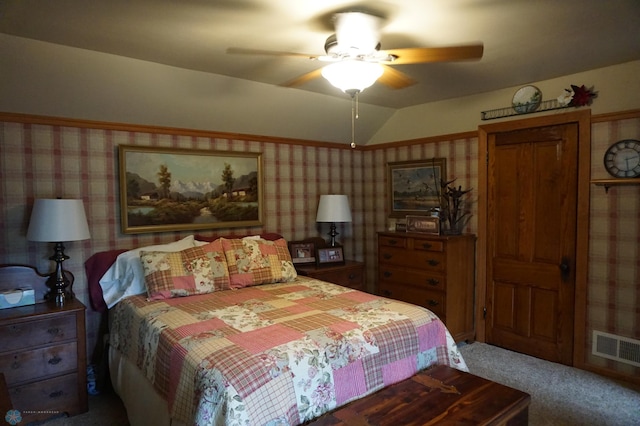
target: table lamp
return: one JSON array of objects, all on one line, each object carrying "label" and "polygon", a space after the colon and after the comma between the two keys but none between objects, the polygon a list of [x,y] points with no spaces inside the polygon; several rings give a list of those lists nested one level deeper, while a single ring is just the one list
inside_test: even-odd
[{"label": "table lamp", "polygon": [[55,271],[48,276],[47,285],[51,290],[44,296],[49,300],[54,300],[57,306],[63,306],[66,297],[73,298],[73,293],[66,290],[70,283],[64,272],[62,265],[63,261],[70,258],[64,254],[64,247],[63,242],[85,240],[90,238],[88,226],[82,199],[36,199],[32,211],[27,234],[27,240],[41,242],[51,242],[55,243],[54,255],[48,259],[56,262]]},{"label": "table lamp", "polygon": [[321,195],[318,207],[316,221],[319,222],[331,222],[330,234],[331,239],[329,245],[334,248],[336,245],[335,237],[339,234],[336,231],[336,222],[351,222],[352,218],[348,199],[346,195],[340,195],[333,194],[329,195]]}]

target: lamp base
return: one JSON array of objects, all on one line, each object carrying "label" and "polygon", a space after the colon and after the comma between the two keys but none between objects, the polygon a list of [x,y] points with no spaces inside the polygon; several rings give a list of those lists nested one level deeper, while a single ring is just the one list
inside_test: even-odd
[{"label": "lamp base", "polygon": [[336,243],[335,237],[340,234],[336,231],[336,226],[335,222],[332,222],[330,226],[330,231],[328,234],[330,237],[329,247],[335,247],[340,245]]},{"label": "lamp base", "polygon": [[[64,247],[63,243],[59,242],[55,246],[55,254],[48,259],[56,262],[55,271],[50,274],[46,284],[51,290],[45,295],[45,299],[51,301],[55,302],[56,306],[64,306],[66,300],[75,298],[73,292],[66,288],[73,284],[73,275],[69,272],[63,270],[62,265],[63,261],[70,258],[64,254]],[[70,274],[71,279],[67,278]]]}]

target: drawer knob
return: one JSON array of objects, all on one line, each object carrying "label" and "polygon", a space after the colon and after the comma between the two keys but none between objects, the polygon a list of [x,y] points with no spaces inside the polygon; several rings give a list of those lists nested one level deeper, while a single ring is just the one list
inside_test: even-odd
[{"label": "drawer knob", "polygon": [[428,249],[432,248],[433,245],[432,244],[427,242],[428,243],[423,243],[422,247],[425,249]]},{"label": "drawer knob", "polygon": [[353,273],[349,275],[348,278],[350,280],[354,280],[356,278],[356,274],[354,273]]},{"label": "drawer knob", "polygon": [[390,241],[389,239],[389,244],[394,245],[395,245],[399,242],[395,239],[391,239]]},{"label": "drawer knob", "polygon": [[383,258],[387,260],[392,258],[392,255],[388,253],[384,253],[383,256]]},{"label": "drawer knob", "polygon": [[427,281],[429,285],[436,286],[439,284],[439,280],[433,278],[429,278]]},{"label": "drawer knob", "polygon": [[50,398],[57,398],[63,396],[63,392],[64,393],[62,390],[58,390],[51,393],[49,395]]},{"label": "drawer knob", "polygon": [[440,262],[437,260],[433,259],[429,259],[428,261],[427,259],[427,263],[432,266],[435,266],[439,264]]},{"label": "drawer knob", "polygon": [[55,336],[60,335],[62,330],[60,328],[56,327],[52,327],[47,330],[47,334],[48,333],[53,336]]},{"label": "drawer knob", "polygon": [[52,365],[55,365],[61,362],[62,360],[63,359],[58,356],[59,355],[55,355],[54,357],[48,360],[48,363]]},{"label": "drawer knob", "polygon": [[391,294],[391,291],[385,289],[385,290],[382,291],[382,293],[383,295],[388,297],[391,296],[392,292]]},{"label": "drawer knob", "polygon": [[428,305],[431,306],[435,306],[439,305],[439,302],[435,300],[431,299],[430,298],[427,302]]},{"label": "drawer knob", "polygon": [[385,278],[388,278],[392,276],[393,275],[392,273],[388,271],[384,271],[383,274]]}]

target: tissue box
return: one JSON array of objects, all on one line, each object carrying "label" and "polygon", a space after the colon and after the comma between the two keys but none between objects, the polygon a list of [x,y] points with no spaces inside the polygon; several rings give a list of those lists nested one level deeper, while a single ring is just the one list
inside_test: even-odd
[{"label": "tissue box", "polygon": [[0,290],[0,309],[10,308],[35,304],[35,296],[33,288],[17,288],[19,289],[4,290]]}]

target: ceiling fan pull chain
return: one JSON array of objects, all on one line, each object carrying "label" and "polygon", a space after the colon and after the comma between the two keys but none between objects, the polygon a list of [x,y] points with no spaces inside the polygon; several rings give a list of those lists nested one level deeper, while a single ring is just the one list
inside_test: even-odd
[{"label": "ceiling fan pull chain", "polygon": [[355,148],[356,147],[355,140],[355,120],[357,117],[357,97],[358,95],[356,91],[355,96],[352,96],[352,105],[351,126],[351,145],[350,143],[351,148]]}]

